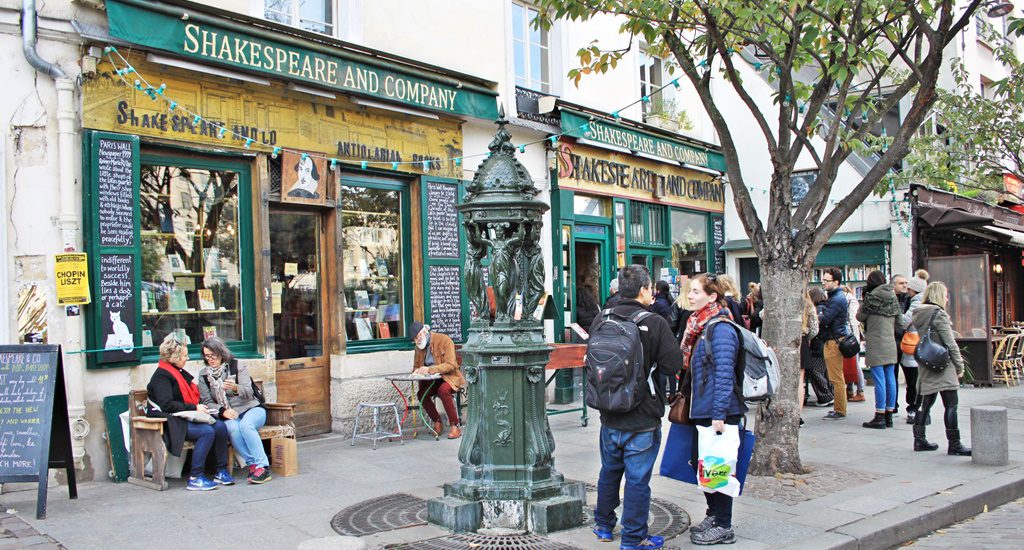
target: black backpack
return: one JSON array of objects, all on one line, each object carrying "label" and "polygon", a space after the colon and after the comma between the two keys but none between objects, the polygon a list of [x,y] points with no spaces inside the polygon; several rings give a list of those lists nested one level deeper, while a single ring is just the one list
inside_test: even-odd
[{"label": "black backpack", "polygon": [[[254,398],[258,400],[260,406],[265,405],[265,396],[255,380],[250,377],[251,387],[253,392]],[[235,381],[237,386],[239,381],[238,370],[238,366],[236,361],[232,360],[229,364],[229,375],[235,376],[236,380]],[[212,387],[208,376],[204,374],[203,378],[208,388]]]},{"label": "black backpack", "polygon": [[643,399],[643,392],[648,394],[643,350],[638,323],[653,313],[641,309],[627,318],[610,310],[602,311],[602,319],[590,335],[585,358],[587,382],[586,403],[589,407],[605,412],[622,413],[630,411],[637,407]]}]

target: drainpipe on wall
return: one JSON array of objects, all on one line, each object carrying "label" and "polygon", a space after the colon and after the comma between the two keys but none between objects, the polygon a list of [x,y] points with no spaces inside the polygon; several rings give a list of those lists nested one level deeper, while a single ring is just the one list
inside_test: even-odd
[{"label": "drainpipe on wall", "polygon": [[[35,0],[22,0],[21,24],[23,37],[23,52],[26,59],[33,68],[54,78],[57,97],[58,173],[60,200],[59,225],[65,251],[76,251],[79,247],[80,220],[77,212],[77,198],[75,186],[74,159],[75,139],[74,80],[57,65],[42,59],[36,50],[37,36],[37,16]],[[82,470],[85,453],[84,441],[91,428],[85,417],[82,354],[64,355],[64,364],[69,416],[72,438],[72,453],[77,468]],[[83,349],[83,335],[82,317],[64,317],[65,336],[62,344],[65,349]]]}]

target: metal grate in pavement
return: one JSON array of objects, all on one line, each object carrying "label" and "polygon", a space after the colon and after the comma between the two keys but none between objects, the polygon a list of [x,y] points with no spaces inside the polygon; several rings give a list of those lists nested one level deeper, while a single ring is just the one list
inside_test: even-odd
[{"label": "metal grate in pavement", "polygon": [[362,536],[375,533],[426,524],[427,516],[427,501],[407,494],[398,493],[364,501],[344,509],[331,518],[331,527],[342,536]]},{"label": "metal grate in pavement", "polygon": [[[682,508],[663,499],[652,497],[651,501],[648,524],[650,533],[662,536],[668,539],[675,537],[685,532],[690,527],[690,517]],[[584,507],[584,526],[593,526],[593,503],[588,501],[588,505]],[[588,494],[595,494],[597,490],[596,485],[585,483]],[[621,508],[617,511],[621,514]]]},{"label": "metal grate in pavement", "polygon": [[578,548],[535,535],[484,535],[472,533],[464,533],[444,536],[411,543],[405,543],[385,546],[386,549],[399,550],[464,550],[468,549],[479,550],[579,550]]}]

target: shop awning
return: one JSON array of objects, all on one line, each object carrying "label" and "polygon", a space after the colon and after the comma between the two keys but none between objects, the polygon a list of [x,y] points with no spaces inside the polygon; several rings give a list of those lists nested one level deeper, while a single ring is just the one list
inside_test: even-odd
[{"label": "shop awning", "polygon": [[943,206],[922,204],[918,206],[918,218],[932,229],[947,228],[983,226],[992,222],[993,218],[986,216],[971,213],[961,209]]},{"label": "shop awning", "polygon": [[[827,245],[879,242],[889,242],[891,239],[891,234],[889,230],[877,230],[873,231],[845,232],[834,234],[828,241]],[[747,239],[734,239],[726,242],[721,248],[722,251],[743,250],[748,250],[752,248],[751,240]]]},{"label": "shop awning", "polygon": [[1019,247],[1024,247],[1024,232],[1000,227],[991,226],[987,226],[983,228],[985,231],[997,233],[1001,235],[1004,235],[1010,238],[1009,243]]}]

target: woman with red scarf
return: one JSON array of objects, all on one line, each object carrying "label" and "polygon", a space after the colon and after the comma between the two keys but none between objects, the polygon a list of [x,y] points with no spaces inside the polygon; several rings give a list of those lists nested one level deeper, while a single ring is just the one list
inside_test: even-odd
[{"label": "woman with red scarf", "polygon": [[[149,402],[148,416],[168,418],[164,434],[165,442],[170,453],[180,457],[184,440],[195,441],[187,490],[203,491],[215,489],[220,485],[232,485],[234,481],[229,470],[227,448],[229,437],[227,428],[222,420],[216,419],[214,424],[190,421],[174,413],[189,411],[210,415],[207,406],[200,404],[199,390],[191,374],[183,369],[189,357],[187,345],[179,341],[171,334],[160,345],[160,362],[147,387]],[[206,459],[211,449],[215,450],[217,462],[217,473],[212,481],[204,474]]]},{"label": "woman with red scarf", "polygon": [[[736,389],[736,376],[737,360],[741,345],[736,328],[729,322],[711,322],[717,318],[732,319],[725,302],[725,290],[715,275],[701,274],[691,280],[688,296],[693,312],[687,321],[687,326],[680,345],[688,378],[691,383],[690,417],[696,426],[710,427],[721,435],[727,425],[738,425],[748,409]],[[732,525],[732,497],[720,492],[704,492],[707,505],[706,517],[698,524],[691,527],[691,542],[698,545],[730,544],[736,541]],[[695,441],[692,448],[698,448]]]}]

